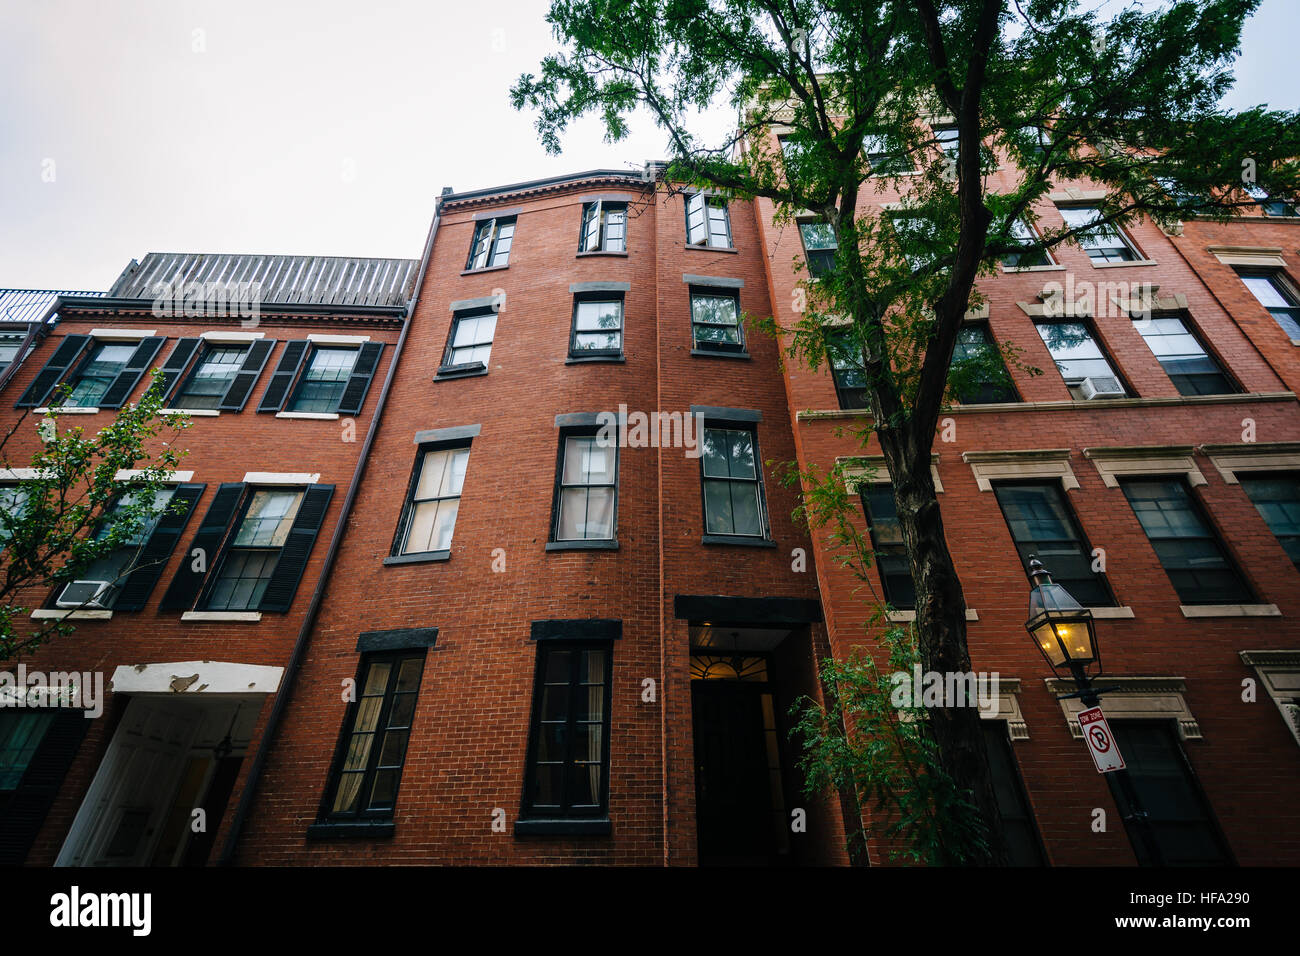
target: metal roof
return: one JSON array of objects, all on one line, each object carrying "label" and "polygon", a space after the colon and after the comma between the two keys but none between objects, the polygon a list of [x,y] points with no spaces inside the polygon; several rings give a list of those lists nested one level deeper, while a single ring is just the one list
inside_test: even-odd
[{"label": "metal roof", "polygon": [[141,262],[133,261],[108,291],[108,297],[123,299],[154,299],[164,285],[175,289],[179,284],[216,283],[224,288],[258,285],[258,300],[264,305],[312,304],[336,306],[405,306],[412,296],[420,261],[412,259],[379,259],[315,256],[177,253],[148,253]]},{"label": "metal roof", "polygon": [[50,309],[56,298],[61,296],[102,297],[104,292],[15,289],[0,289],[0,323],[27,323],[40,321]]}]

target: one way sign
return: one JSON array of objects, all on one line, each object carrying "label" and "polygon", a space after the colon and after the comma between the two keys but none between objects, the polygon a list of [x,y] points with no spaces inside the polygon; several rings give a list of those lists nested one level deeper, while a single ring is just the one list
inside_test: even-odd
[{"label": "one way sign", "polygon": [[1124,769],[1125,763],[1100,707],[1094,707],[1078,713],[1078,720],[1090,753],[1099,773],[1106,773]]}]

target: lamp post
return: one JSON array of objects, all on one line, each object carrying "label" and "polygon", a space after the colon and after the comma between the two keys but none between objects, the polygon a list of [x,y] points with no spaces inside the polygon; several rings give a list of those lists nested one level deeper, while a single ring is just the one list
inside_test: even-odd
[{"label": "lamp post", "polygon": [[[1092,612],[1081,606],[1065,588],[1052,582],[1050,573],[1036,557],[1030,556],[1029,572],[1033,585],[1030,593],[1029,612],[1026,628],[1051,668],[1059,674],[1069,674],[1078,688],[1077,693],[1061,695],[1058,700],[1077,697],[1086,708],[1099,707],[1102,692],[1114,688],[1096,688],[1091,679],[1102,675],[1101,659]],[[1122,817],[1137,846],[1140,864],[1160,866],[1164,861],[1150,821],[1127,769],[1121,768],[1104,774],[1116,805],[1121,808]]]}]

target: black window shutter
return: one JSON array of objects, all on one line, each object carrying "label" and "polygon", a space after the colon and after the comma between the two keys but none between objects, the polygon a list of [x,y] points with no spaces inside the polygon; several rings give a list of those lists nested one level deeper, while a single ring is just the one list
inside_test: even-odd
[{"label": "black window shutter", "polygon": [[378,366],[379,359],[384,347],[384,343],[365,343],[360,348],[359,354],[338,406],[337,413],[345,415],[355,415],[359,413],[363,405]]},{"label": "black window shutter", "polygon": [[334,491],[334,485],[318,485],[307,487],[302,502],[259,606],[259,610],[288,612]]},{"label": "black window shutter", "polygon": [[90,723],[80,709],[59,710],[27,768],[18,787],[11,795],[0,816],[0,865],[19,865],[23,863],[44,822],[46,816],[57,796],[67,772],[79,749]]},{"label": "black window shutter", "polygon": [[163,344],[165,337],[155,336],[141,340],[132,356],[111,384],[97,406],[103,408],[120,408],[126,401]]},{"label": "black window shutter", "polygon": [[35,407],[43,405],[54,388],[91,342],[93,337],[86,335],[67,335],[62,340],[46,364],[36,376],[14,407]]},{"label": "black window shutter", "polygon": [[[246,485],[242,483],[224,483],[219,486],[197,531],[182,559],[181,565],[160,602],[159,610],[190,610],[194,606],[208,572],[214,568],[229,526],[243,496]],[[201,549],[204,553],[204,571],[194,571],[194,549]]]},{"label": "black window shutter", "polygon": [[263,370],[276,343],[276,339],[262,339],[253,342],[239,370],[235,375],[227,392],[219,406],[219,410],[242,411],[256,382]]},{"label": "black window shutter", "polygon": [[258,407],[258,413],[278,412],[284,404],[291,386],[306,356],[310,344],[309,340],[291,340],[287,344]]},{"label": "black window shutter", "polygon": [[194,337],[185,337],[179,339],[176,345],[162,366],[162,382],[161,386],[164,402],[169,399],[179,383],[185,370],[202,342],[202,338]]},{"label": "black window shutter", "polygon": [[[135,570],[128,575],[113,606],[114,610],[135,611],[143,609],[182,533],[206,485],[202,483],[188,483],[178,485],[148,540],[139,551]],[[177,501],[184,504],[183,512],[177,513],[175,509]]]}]

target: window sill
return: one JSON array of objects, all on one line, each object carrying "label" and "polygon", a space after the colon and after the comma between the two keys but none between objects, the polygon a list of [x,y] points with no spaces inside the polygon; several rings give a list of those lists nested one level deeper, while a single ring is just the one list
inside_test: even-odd
[{"label": "window sill", "polygon": [[599,250],[592,250],[588,251],[580,251],[576,253],[576,257],[621,257],[625,258],[629,255],[626,251],[622,252]]},{"label": "window sill", "polygon": [[33,414],[41,415],[48,414],[96,414],[100,412],[100,407],[64,406],[62,407],[41,407],[33,410]]},{"label": "window sill", "polygon": [[379,837],[392,837],[395,832],[395,825],[392,821],[378,822],[329,822],[321,821],[307,827],[306,836],[308,840],[326,840],[336,838]]},{"label": "window sill", "polygon": [[1093,619],[1105,620],[1106,619],[1133,619],[1135,616],[1132,608],[1128,606],[1093,606],[1086,609],[1092,612]]},{"label": "window sill", "polygon": [[546,543],[545,551],[600,550],[618,550],[619,545],[616,539],[609,540],[601,539],[593,539],[589,540],[579,540],[551,541]]},{"label": "window sill", "polygon": [[488,374],[488,369],[484,362],[477,362],[469,364],[454,366],[440,366],[434,376],[434,381],[446,379],[469,377]]},{"label": "window sill", "polygon": [[462,270],[460,274],[462,276],[474,275],[497,271],[502,271],[509,268],[508,264],[505,265],[485,267],[477,269],[472,269]]},{"label": "window sill", "polygon": [[1193,618],[1216,617],[1278,617],[1282,616],[1278,607],[1274,604],[1230,604],[1226,605],[1182,605],[1180,609],[1184,617]]},{"label": "window sill", "polygon": [[437,551],[411,554],[388,556],[383,559],[383,565],[399,565],[427,563],[449,561],[451,554],[450,550]]},{"label": "window sill", "polygon": [[341,417],[337,413],[302,412],[286,411],[281,411],[276,413],[275,418],[280,419],[323,420],[332,421],[337,420]]},{"label": "window sill", "polygon": [[738,254],[739,250],[735,247],[715,247],[704,245],[684,244],[683,248],[687,250],[694,251],[734,254]]},{"label": "window sill", "polygon": [[566,360],[566,365],[599,363],[610,364],[621,364],[626,362],[625,356],[621,352],[617,354],[601,355],[592,355],[570,354]]},{"label": "window sill", "polygon": [[770,539],[749,536],[705,534],[702,538],[702,543],[708,545],[729,545],[764,548],[777,548],[776,542]]},{"label": "window sill", "polygon": [[611,831],[611,821],[607,817],[592,819],[524,819],[516,820],[514,826],[514,835],[608,835]]},{"label": "window sill", "polygon": [[[910,623],[916,621],[916,612],[913,608],[903,610],[893,610],[887,612],[887,620],[891,623]],[[978,613],[975,609],[967,608],[965,611],[965,620],[969,622],[977,622],[979,619]]]},{"label": "window sill", "polygon": [[738,359],[747,360],[751,360],[752,356],[747,351],[731,352],[692,348],[690,354],[696,356],[710,358]]},{"label": "window sill", "polygon": [[1029,273],[1034,272],[1065,271],[1066,266],[1055,264],[1023,267],[1008,267],[1004,265],[1000,266],[1004,273]]},{"label": "window sill", "polygon": [[82,620],[108,620],[112,618],[114,612],[110,609],[100,609],[96,610],[84,609],[80,610],[53,608],[40,608],[33,610],[30,616],[33,620],[59,619]]},{"label": "window sill", "polygon": [[182,614],[180,620],[184,622],[231,622],[256,623],[262,619],[262,613],[258,611],[189,611]]},{"label": "window sill", "polygon": [[219,417],[221,413],[220,410],[212,409],[195,409],[173,408],[160,409],[159,415],[183,415],[193,417]]},{"label": "window sill", "polygon": [[1092,262],[1093,268],[1102,269],[1134,267],[1151,267],[1159,264],[1154,260],[1144,259],[1139,260],[1109,263]]}]

